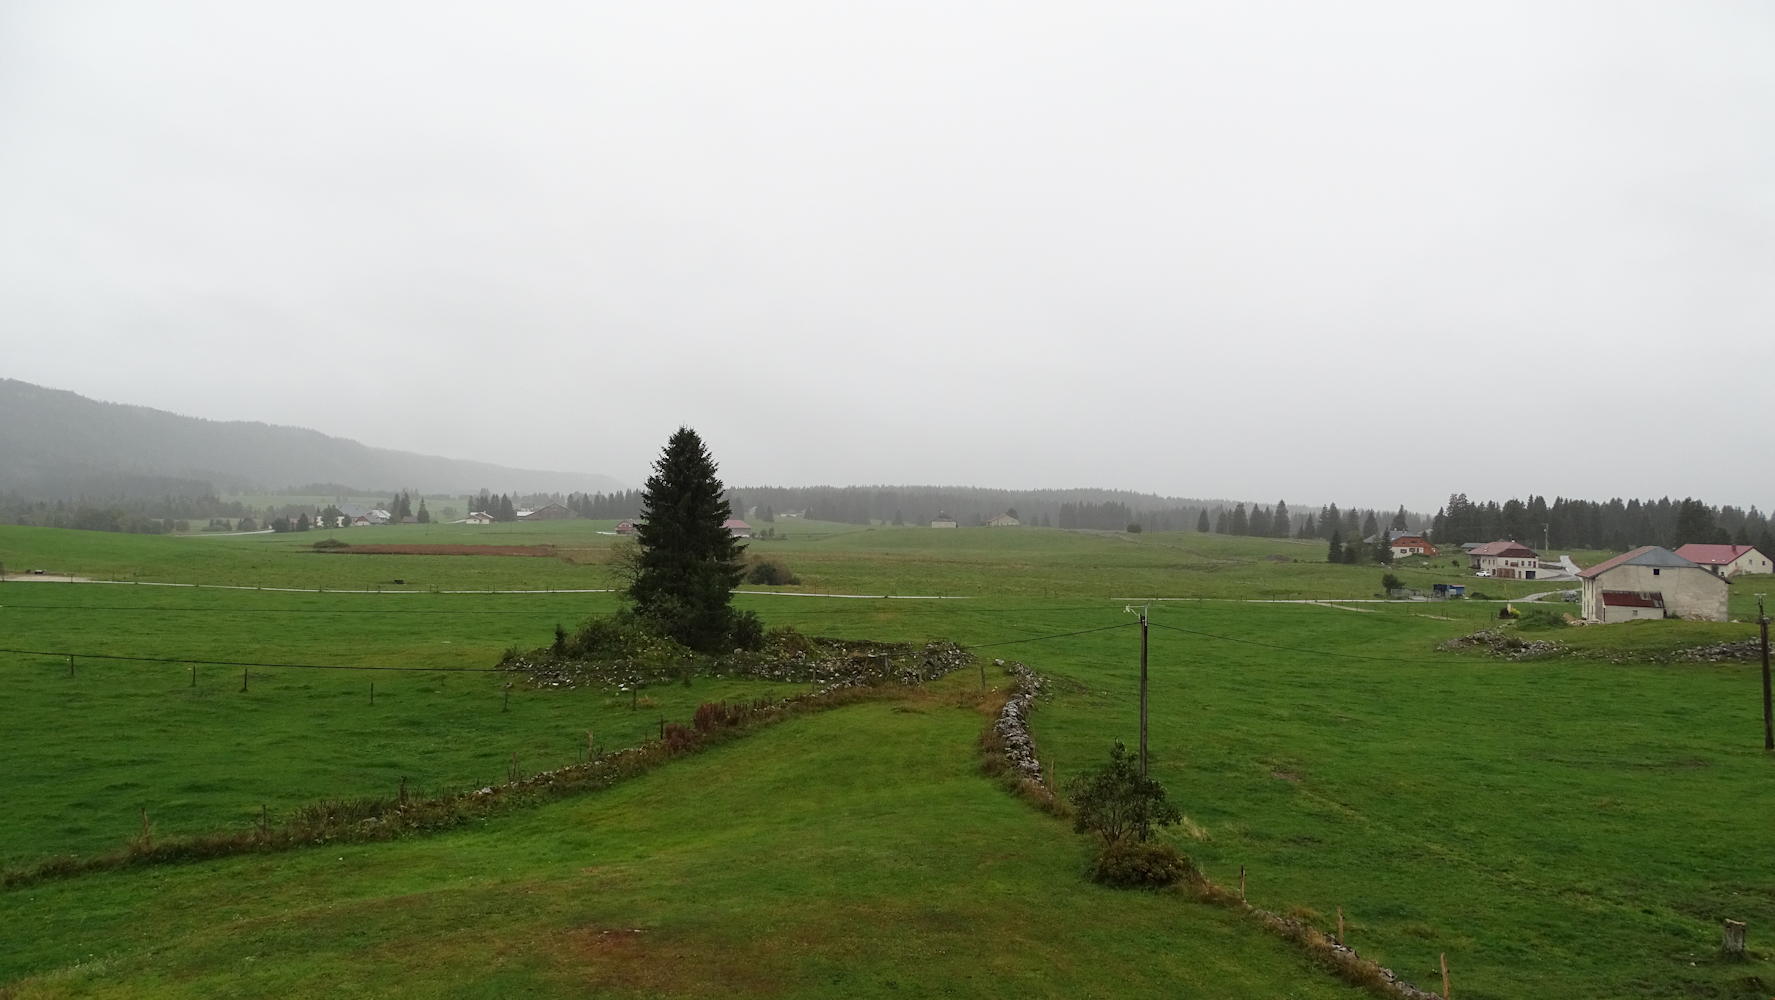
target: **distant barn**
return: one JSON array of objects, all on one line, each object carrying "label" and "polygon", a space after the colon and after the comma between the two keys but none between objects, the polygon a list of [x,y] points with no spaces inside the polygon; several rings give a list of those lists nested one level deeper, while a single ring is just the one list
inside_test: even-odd
[{"label": "distant barn", "polygon": [[569,519],[574,516],[571,510],[559,503],[551,503],[522,515],[521,519],[527,521],[535,521]]}]

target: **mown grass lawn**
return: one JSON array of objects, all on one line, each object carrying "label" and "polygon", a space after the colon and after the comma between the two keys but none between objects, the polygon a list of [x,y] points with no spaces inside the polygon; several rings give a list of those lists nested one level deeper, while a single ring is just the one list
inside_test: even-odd
[{"label": "mown grass lawn", "polygon": [[[936,602],[741,596],[771,624],[836,636],[992,643],[981,655],[1023,659],[1059,681],[1035,715],[1037,741],[1063,781],[1101,760],[1112,738],[1134,743],[1137,633],[1123,608],[1142,595],[1192,598],[1152,606],[1153,767],[1208,839],[1168,833],[1226,885],[1247,865],[1253,901],[1329,924],[1344,906],[1356,947],[1424,985],[1446,951],[1461,997],[1596,996],[1765,998],[1775,914],[1773,761],[1760,751],[1760,694],[1755,665],[1611,663],[1622,655],[1754,635],[1754,626],[1668,622],[1523,632],[1571,644],[1574,655],[1521,663],[1435,650],[1438,641],[1496,622],[1497,604],[1251,604],[1247,597],[1362,597],[1380,570],[1277,561],[1296,543],[1188,535],[891,529],[756,546],[837,592],[969,592],[970,601]],[[700,955],[743,956],[810,996],[818,976],[916,961],[857,937],[815,940],[805,964],[779,945],[808,934],[801,913],[936,947],[916,908],[868,908],[863,899],[949,898],[948,879],[992,893],[1002,870],[976,856],[972,875],[942,866],[877,876],[857,876],[848,919],[818,892],[709,872],[794,851],[755,826],[720,824],[622,788],[488,825],[560,842],[582,823],[650,823],[628,814],[641,801],[708,836],[679,843],[684,866],[655,886],[629,861],[633,881],[571,884],[541,861],[508,860],[477,834],[83,879],[30,891],[64,903],[42,927],[34,971],[98,955],[85,972],[60,972],[30,990],[199,992],[193,982],[253,995],[281,982],[300,994],[327,973],[377,993],[363,951],[402,971],[406,954],[433,955],[421,932],[483,962],[482,977],[450,985],[420,977],[417,992],[459,996],[534,985],[563,993],[589,982],[538,956],[575,920],[602,921],[626,905],[674,917],[676,963],[695,968]],[[390,677],[386,717],[367,709],[368,676],[255,672],[248,696],[221,670],[200,697],[180,667],[133,672],[82,662],[71,685],[60,661],[0,656],[15,699],[0,733],[14,838],[112,845],[135,831],[137,801],[148,799],[157,824],[247,822],[267,788],[290,786],[292,798],[389,793],[410,764],[425,787],[496,780],[512,751],[538,768],[572,760],[588,726],[616,741],[646,737],[661,714],[680,718],[716,688],[661,691],[662,711],[637,715],[597,693],[527,692],[504,714],[486,674]],[[353,595],[0,584],[0,616],[10,644],[161,655],[484,666],[507,645],[543,645],[554,624],[614,607],[609,595]],[[761,737],[804,757],[793,777],[732,747],[667,771],[746,760],[708,780],[710,813],[744,809],[717,793],[760,772],[756,809],[811,800],[869,820],[880,843],[917,843],[1013,804],[990,786],[939,783],[956,795],[866,805],[823,758],[850,760],[840,740],[803,739],[800,720]],[[316,938],[312,970],[299,964],[276,919],[238,910],[284,957],[264,972],[225,963],[249,931],[213,932],[214,951],[158,967],[147,955],[158,939],[176,959],[212,932],[155,929],[148,887],[212,909],[229,877],[305,913],[332,903],[370,921],[362,934],[338,941],[297,919],[288,932]],[[0,528],[0,551],[24,538],[56,566],[218,547],[312,584],[317,557],[275,539],[140,539]],[[1032,939],[1059,972],[1009,981],[1039,995],[1086,995],[1105,940],[1054,928]],[[1222,971],[1251,995],[1315,995],[1269,977],[1296,959],[1227,946],[1263,968]],[[1130,920],[1151,897],[1086,893],[1087,908],[1055,911],[1067,920]],[[1055,877],[1076,878],[1079,845],[1040,819],[1055,848],[1016,847]],[[1755,962],[1723,966],[1713,955],[1721,918],[1749,920]],[[491,558],[428,559],[441,580],[473,580]],[[969,910],[941,940],[1003,932],[991,917]],[[599,987],[689,995],[707,984],[692,978]],[[1160,935],[1142,951],[1110,952],[1167,969],[1176,943]],[[515,886],[541,880],[536,921],[513,917]],[[351,868],[362,892],[326,875],[332,857],[384,859]],[[1153,982],[1112,980],[1102,995],[1148,995]],[[961,977],[955,995],[996,995],[997,984]],[[727,910],[742,892],[763,893],[775,906]],[[930,740],[960,740],[958,768],[978,720]],[[453,908],[507,914],[474,929]],[[842,978],[825,981],[836,992],[890,988]],[[701,903],[679,902],[711,880],[724,888]],[[902,766],[906,786],[933,780],[918,766]],[[285,870],[313,883],[310,891],[275,881]],[[92,951],[103,932],[135,944]],[[647,837],[596,828],[635,849]],[[1749,589],[1735,583],[1732,610],[1741,614]],[[931,712],[892,721],[941,726]],[[722,929],[731,911],[750,931]],[[1114,631],[1043,638],[1111,624]],[[895,979],[906,990],[937,980]]]}]

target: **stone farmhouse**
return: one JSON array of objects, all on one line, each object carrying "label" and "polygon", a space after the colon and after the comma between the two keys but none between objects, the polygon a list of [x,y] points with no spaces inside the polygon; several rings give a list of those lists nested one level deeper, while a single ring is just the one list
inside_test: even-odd
[{"label": "stone farmhouse", "polygon": [[1468,551],[1470,569],[1476,573],[1486,573],[1496,578],[1534,580],[1541,563],[1536,551],[1518,542],[1509,540],[1499,540],[1474,547]]},{"label": "stone farmhouse", "polygon": [[1617,622],[1645,618],[1679,618],[1715,621],[1727,621],[1728,582],[1710,570],[1664,547],[1643,546],[1580,572],[1582,617],[1599,622]]},{"label": "stone farmhouse", "polygon": [[940,511],[937,516],[929,525],[933,528],[957,528],[957,522],[946,513]]},{"label": "stone farmhouse", "polygon": [[1742,574],[1769,574],[1775,571],[1775,567],[1770,558],[1751,546],[1727,544],[1686,544],[1675,550],[1676,554],[1704,567],[1719,576],[1729,578]]},{"label": "stone farmhouse", "polygon": [[993,517],[986,521],[986,525],[990,527],[1019,526],[1021,521],[1007,512]]}]

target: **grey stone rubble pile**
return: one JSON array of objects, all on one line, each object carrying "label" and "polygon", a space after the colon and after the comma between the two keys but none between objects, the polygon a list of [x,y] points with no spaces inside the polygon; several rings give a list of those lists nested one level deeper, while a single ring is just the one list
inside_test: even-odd
[{"label": "grey stone rubble pile", "polygon": [[1468,635],[1454,638],[1441,643],[1437,648],[1448,651],[1454,651],[1478,647],[1483,648],[1495,655],[1512,660],[1523,660],[1561,654],[1567,650],[1563,644],[1550,640],[1531,640],[1496,629],[1484,629]]},{"label": "grey stone rubble pile", "polygon": [[[994,728],[1004,747],[1004,754],[1013,769],[1020,776],[1041,785],[1045,783],[1041,766],[1028,727],[1028,714],[1045,683],[1041,677],[1022,663],[1012,663],[1008,669],[1015,679],[1014,694],[1005,702]],[[996,666],[1005,666],[1005,660],[994,660]]]},{"label": "grey stone rubble pile", "polygon": [[[747,660],[717,662],[704,668],[710,676],[743,677],[782,682],[845,686],[892,681],[908,685],[938,679],[971,663],[969,653],[950,642],[931,642],[921,648],[908,645],[820,639],[812,650],[798,649]],[[554,688],[605,686],[626,690],[677,681],[678,676],[670,671],[647,673],[628,660],[595,661],[557,660],[536,652],[509,657],[503,664],[507,669],[526,674],[537,687]]]},{"label": "grey stone rubble pile", "polygon": [[1760,660],[1761,652],[1760,640],[1755,639],[1720,643],[1680,650],[1675,655],[1676,660],[1686,662],[1721,662],[1745,660]]}]

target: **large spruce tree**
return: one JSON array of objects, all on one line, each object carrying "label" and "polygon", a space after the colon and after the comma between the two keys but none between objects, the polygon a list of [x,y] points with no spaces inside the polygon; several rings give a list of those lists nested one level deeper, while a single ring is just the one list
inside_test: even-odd
[{"label": "large spruce tree", "polygon": [[743,574],[742,554],[745,548],[724,524],[732,516],[715,464],[697,433],[683,426],[670,437],[642,493],[641,521],[636,532],[640,550],[635,575],[628,592],[638,614],[662,633],[697,651],[714,652],[756,644],[759,629],[755,615],[737,615],[730,606],[732,590]]}]

